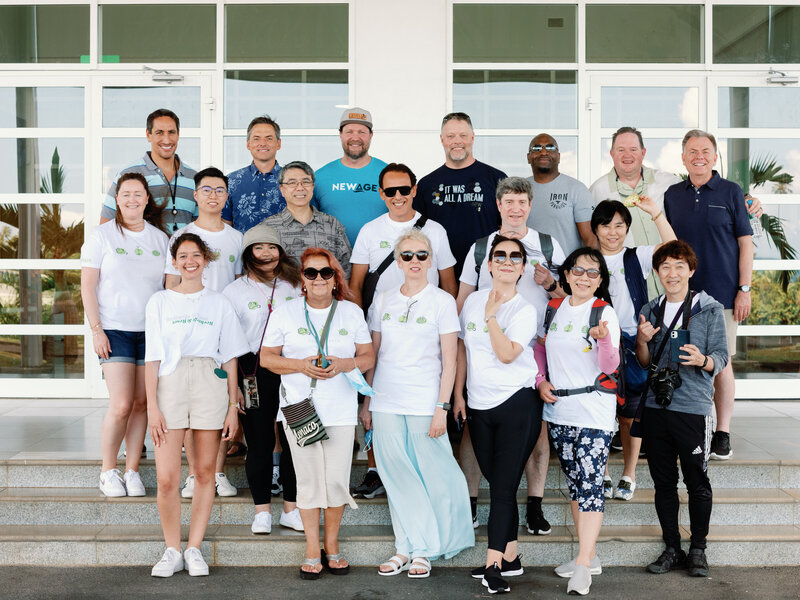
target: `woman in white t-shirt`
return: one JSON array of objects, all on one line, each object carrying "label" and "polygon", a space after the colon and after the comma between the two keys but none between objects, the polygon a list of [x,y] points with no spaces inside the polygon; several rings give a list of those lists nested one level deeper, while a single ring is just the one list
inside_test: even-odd
[{"label": "woman in white t-shirt", "polygon": [[[158,489],[157,499],[160,519],[167,548],[162,558],[152,569],[151,576],[168,577],[186,566],[191,576],[208,575],[208,569],[200,550],[215,497],[215,460],[221,439],[230,440],[238,430],[237,357],[248,351],[247,340],[231,303],[224,295],[203,287],[202,271],[214,255],[203,240],[194,233],[185,233],[176,239],[170,250],[174,265],[181,275],[181,280],[174,288],[158,292],[151,297],[146,306],[146,391],[150,433],[154,442]],[[195,456],[195,483],[187,548],[182,557],[180,550],[181,505],[178,491],[181,478],[181,449],[188,430],[194,438]]]},{"label": "woman in white t-shirt", "polygon": [[641,307],[648,303],[647,282],[652,270],[653,253],[666,242],[676,239],[674,231],[658,205],[648,196],[640,196],[635,204],[636,208],[650,215],[663,242],[656,245],[625,248],[624,243],[632,221],[631,211],[619,200],[603,200],[596,207],[592,215],[591,224],[592,231],[596,235],[610,275],[609,289],[610,297],[620,324],[623,346],[620,351],[625,353],[625,369],[620,372],[625,381],[625,404],[617,407],[617,417],[624,464],[623,473],[615,491],[607,471],[604,481],[604,491],[607,498],[631,500],[636,487],[636,477],[635,473],[641,446],[641,439],[630,435],[631,426],[637,412],[647,372],[639,366],[635,356],[635,345]]},{"label": "woman in white t-shirt", "polygon": [[[267,327],[260,359],[261,366],[281,375],[281,407],[298,403],[310,397],[328,438],[300,447],[294,432],[285,422],[284,427],[297,476],[297,502],[306,535],[305,559],[300,571],[302,579],[318,579],[323,568],[341,576],[349,572],[349,565],[339,551],[338,535],[345,504],[358,508],[350,495],[349,484],[355,426],[357,422],[357,393],[350,383],[362,378],[359,373],[373,368],[374,356],[368,329],[360,307],[346,300],[350,294],[341,265],[327,249],[315,247],[306,249],[301,258],[303,296],[278,307],[273,313]],[[325,535],[321,552],[319,533],[320,508],[324,511]],[[327,337],[325,323],[329,322]]]},{"label": "woman in white t-shirt", "polygon": [[404,276],[403,284],[377,294],[369,312],[369,323],[377,359],[371,382],[377,393],[373,399],[366,398],[360,415],[366,431],[374,427],[374,450],[378,468],[388,497],[395,536],[396,554],[379,566],[379,575],[390,576],[407,570],[411,578],[429,577],[432,560],[442,555],[447,559],[475,543],[466,479],[453,455],[446,433],[447,414],[455,377],[459,320],[453,296],[429,282],[428,273],[433,261],[430,241],[422,231],[412,227],[393,242],[396,265]]},{"label": "woman in white t-shirt", "polygon": [[[572,252],[559,269],[560,280],[568,296],[561,301],[552,319],[546,319],[546,337],[536,345],[535,353],[539,369],[535,384],[545,404],[543,418],[548,424],[550,435],[569,488],[572,514],[579,538],[579,552],[577,558],[556,568],[556,574],[569,578],[568,591],[583,595],[589,592],[591,576],[602,572],[595,545],[602,524],[604,505],[603,481],[614,425],[616,406],[616,389],[605,374],[613,374],[619,364],[619,324],[608,294],[609,274],[602,255],[596,249],[583,247]],[[597,315],[597,324],[592,326],[592,311]]]},{"label": "woman in white t-shirt", "polygon": [[[254,534],[266,534],[271,532],[272,518],[270,505],[273,469],[272,455],[275,444],[275,419],[278,413],[280,376],[260,366],[258,359],[267,324],[276,308],[300,296],[301,275],[299,265],[285,253],[277,230],[262,223],[248,230],[244,235],[242,259],[245,275],[226,286],[223,293],[231,302],[248,338],[249,351],[238,358],[238,380],[245,397],[245,413],[241,419],[248,447],[245,462],[245,469],[255,508],[255,516],[251,529]],[[284,509],[280,519],[282,525],[302,531],[302,524],[296,504],[296,484],[288,445],[284,438],[280,445],[287,450],[281,453],[281,475],[284,486]]]},{"label": "woman in white t-shirt", "polygon": [[[517,292],[517,284],[524,271],[527,258],[525,247],[520,240],[496,235],[489,250],[489,272],[492,278],[492,289],[475,291],[467,297],[460,315],[461,326],[457,374],[454,392],[456,418],[468,417],[473,448],[482,473],[490,484],[490,512],[488,524],[488,548],[485,566],[474,569],[471,576],[481,578],[491,593],[505,592],[511,589],[502,576],[519,575],[523,572],[517,550],[519,518],[516,495],[525,464],[541,431],[542,403],[533,388],[535,365],[531,345],[537,330],[537,310]],[[465,380],[468,400],[466,409],[463,394]]]},{"label": "woman in white t-shirt", "polygon": [[[145,490],[137,470],[147,429],[146,398],[144,381],[145,345],[145,305],[151,294],[164,288],[163,263],[167,250],[167,238],[161,229],[161,210],[156,204],[143,175],[127,172],[121,176],[117,184],[115,220],[95,227],[81,249],[81,293],[85,312],[92,331],[94,351],[98,355],[109,392],[109,408],[104,418],[101,430],[102,463],[99,486],[106,497],[145,496]],[[123,437],[126,443],[126,462],[124,480],[117,468],[117,458]]]}]

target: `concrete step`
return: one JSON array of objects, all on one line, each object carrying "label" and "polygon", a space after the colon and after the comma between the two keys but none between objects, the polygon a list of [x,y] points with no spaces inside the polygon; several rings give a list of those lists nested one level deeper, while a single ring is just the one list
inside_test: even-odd
[{"label": "concrete step", "polygon": [[[64,566],[113,565],[142,565],[144,574],[161,557],[164,546],[160,526],[102,525],[89,526],[61,525],[38,526],[30,525],[11,525],[0,528],[0,564]],[[800,563],[800,526],[711,526],[707,555],[711,565],[760,566],[795,565]],[[253,536],[247,526],[225,525],[210,525],[201,550],[211,566],[296,566],[301,563],[305,544],[304,535],[295,532],[277,531],[267,536]],[[663,548],[659,528],[650,526],[603,527],[598,542],[598,554],[605,566],[642,566],[657,557]],[[374,565],[395,553],[391,526],[342,525],[340,535],[341,549],[351,564],[359,566]],[[522,530],[519,537],[519,549],[524,566],[554,566],[575,557],[579,548],[574,527],[555,527],[551,536],[529,536]],[[435,566],[476,566],[484,561],[487,541],[485,527],[476,531],[476,546],[463,551],[449,561],[434,561]],[[183,541],[188,537],[188,527],[183,527]],[[689,533],[683,528],[682,534],[687,540]]]},{"label": "concrete step", "polygon": [[[9,459],[0,461],[0,487],[78,487],[93,488],[97,486],[101,464],[100,460],[53,460]],[[708,469],[713,488],[767,488],[800,489],[800,460],[738,460],[734,458],[728,461],[710,461]],[[228,460],[225,470],[233,484],[240,488],[248,487],[242,457]],[[557,461],[552,457],[548,470],[545,487],[549,489],[566,489],[566,484]],[[148,458],[141,461],[140,474],[146,487],[154,487],[156,480],[154,459]],[[645,459],[641,459],[637,471],[637,485],[639,489],[653,488]],[[357,457],[353,462],[351,484],[355,486],[362,481],[366,467],[366,461]],[[609,466],[615,485],[622,473],[622,458],[616,453],[610,457]],[[189,473],[185,463],[182,470],[184,478]],[[523,476],[520,488],[526,488],[526,480]],[[489,485],[483,479],[480,486],[485,489]],[[119,463],[120,470],[124,470],[124,463]]]},{"label": "concrete step", "polygon": [[[148,489],[145,497],[106,498],[97,488],[7,488],[0,491],[0,525],[158,525],[159,519],[154,488]],[[711,523],[715,525],[800,525],[800,490],[729,488],[714,489],[714,506]],[[604,524],[610,526],[658,525],[653,500],[653,489],[637,489],[632,501],[610,500],[606,502]],[[211,513],[210,524],[223,526],[250,525],[254,514],[252,499],[248,489],[242,489],[237,497],[217,498]],[[386,497],[358,500],[359,509],[345,509],[343,524],[363,526],[386,525],[392,522]],[[569,526],[572,522],[568,493],[558,490],[546,490],[543,506],[544,515],[553,527]],[[478,510],[479,523],[487,523],[489,510],[489,492],[481,489]],[[526,493],[521,489],[517,496],[520,524],[524,526],[526,513]],[[688,525],[689,517],[686,492],[679,493],[681,504],[680,522]],[[182,522],[189,523],[192,500],[181,499]],[[277,525],[283,506],[277,497],[272,503],[273,522]]]}]

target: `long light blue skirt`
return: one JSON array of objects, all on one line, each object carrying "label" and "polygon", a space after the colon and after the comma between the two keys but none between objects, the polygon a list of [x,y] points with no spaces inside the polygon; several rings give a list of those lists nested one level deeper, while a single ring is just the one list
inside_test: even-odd
[{"label": "long light blue skirt", "polygon": [[465,478],[453,455],[447,434],[434,439],[428,436],[431,416],[409,416],[374,412],[372,416],[374,432],[373,447],[380,476],[387,493],[394,533],[397,553],[411,557],[450,558],[462,550],[475,544],[468,490]]}]

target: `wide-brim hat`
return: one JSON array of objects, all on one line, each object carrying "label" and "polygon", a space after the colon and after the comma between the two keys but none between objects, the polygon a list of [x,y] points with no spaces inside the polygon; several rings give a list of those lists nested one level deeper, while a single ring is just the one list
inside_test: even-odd
[{"label": "wide-brim hat", "polygon": [[280,235],[276,229],[268,225],[261,223],[246,231],[243,240],[243,250],[252,245],[259,244],[272,244],[283,247]]}]

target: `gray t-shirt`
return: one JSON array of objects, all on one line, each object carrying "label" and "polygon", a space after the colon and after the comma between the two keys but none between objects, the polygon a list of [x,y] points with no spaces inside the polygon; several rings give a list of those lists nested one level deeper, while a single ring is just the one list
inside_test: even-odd
[{"label": "gray t-shirt", "polygon": [[593,209],[593,199],[587,187],[578,180],[564,174],[560,174],[553,181],[543,184],[535,182],[533,176],[527,178],[533,189],[533,198],[531,211],[527,221],[528,227],[551,235],[558,241],[567,256],[576,249],[583,246],[583,242],[578,232],[576,223],[590,221]]}]

